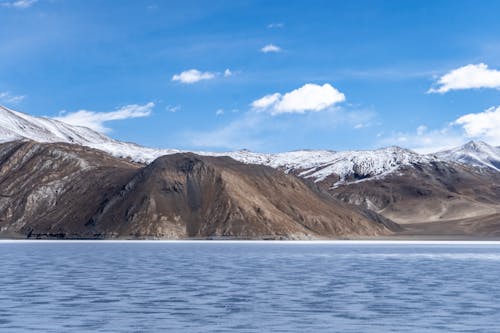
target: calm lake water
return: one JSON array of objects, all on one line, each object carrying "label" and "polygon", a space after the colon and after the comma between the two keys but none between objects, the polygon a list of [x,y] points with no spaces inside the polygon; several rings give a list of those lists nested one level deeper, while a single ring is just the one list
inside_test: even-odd
[{"label": "calm lake water", "polygon": [[253,243],[228,243],[184,242],[180,243],[94,242],[0,242],[0,332],[42,331],[47,332],[91,331],[97,332],[388,332],[500,332],[500,245],[428,245],[400,244],[396,245]]}]

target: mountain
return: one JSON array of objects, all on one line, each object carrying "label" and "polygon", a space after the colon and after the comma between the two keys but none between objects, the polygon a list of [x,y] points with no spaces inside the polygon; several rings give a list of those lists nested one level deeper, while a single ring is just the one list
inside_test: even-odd
[{"label": "mountain", "polygon": [[36,143],[32,141],[12,141],[0,145],[0,235],[21,237],[40,234],[54,236],[63,235],[73,237],[86,237],[99,236],[100,230],[93,231],[85,227],[85,223],[89,220],[107,195],[119,191],[127,181],[133,177],[141,165],[113,157],[104,152],[82,146],[57,143]]},{"label": "mountain", "polygon": [[143,147],[135,144],[118,141],[85,127],[70,125],[60,121],[43,117],[36,117],[9,109],[0,105],[0,142],[7,142],[17,140],[31,140],[36,142],[53,143],[63,143],[76,144],[101,150],[118,157],[130,159],[137,162],[145,163],[150,162],[159,156],[180,152],[177,150],[162,150]]},{"label": "mountain", "polygon": [[[281,175],[296,176],[303,179],[312,188],[329,193],[335,200],[329,203],[336,209],[340,209],[338,205],[367,219],[390,225],[390,219],[419,234],[423,229],[428,232],[430,224],[442,226],[444,232],[450,232],[450,226],[468,225],[456,232],[477,232],[494,228],[492,222],[500,216],[500,149],[481,142],[470,142],[461,147],[432,154],[424,155],[402,148],[392,147],[369,151],[322,151],[306,150],[272,154],[255,153],[245,150],[224,153],[196,152],[197,161],[223,174],[222,170],[238,160],[241,173],[238,177],[244,180],[246,172],[254,173],[254,168],[269,167],[280,171],[267,178],[280,179]],[[114,140],[84,127],[72,126],[55,120],[31,116],[4,108],[0,108],[0,141],[27,140],[50,143],[63,143],[94,148],[126,160],[154,180],[165,155],[174,160],[178,156],[192,156],[185,152],[169,149],[157,150]],[[106,192],[106,209],[101,213],[87,217],[93,221],[115,221],[116,227],[130,218],[131,207],[138,210],[133,214],[155,222],[158,216],[146,209],[133,193],[129,198],[125,192],[115,192],[97,188]],[[189,206],[192,198],[179,196],[175,200],[180,200],[168,220],[182,215],[184,219],[191,220]],[[312,232],[308,233],[296,225],[282,229],[270,229],[269,237],[278,237],[287,230],[286,235],[296,234],[300,237],[320,237]],[[141,186],[149,177],[136,182],[139,193],[153,192],[147,194],[147,198],[156,197],[160,192],[155,181]],[[265,185],[251,191],[253,197],[260,193],[269,202],[281,196],[281,192],[269,192]],[[230,232],[218,225],[211,227],[215,238],[221,235],[244,236],[234,230]],[[109,235],[124,235],[132,230],[98,229],[94,232]],[[216,211],[200,210],[194,215],[199,219],[206,220]],[[246,214],[230,212],[231,216],[243,216],[249,221],[257,221],[245,210]],[[283,222],[288,212],[278,209],[279,214],[271,216]],[[209,234],[201,232],[197,234],[190,231],[188,237],[203,237]],[[298,200],[292,204],[307,209]],[[250,190],[254,183],[250,182],[243,184]],[[177,175],[172,170],[164,174]],[[312,206],[312,200],[302,199]],[[210,187],[204,180],[199,183]],[[346,232],[355,230],[340,228]],[[208,193],[203,192],[205,197],[211,197]],[[119,204],[122,195],[125,201]],[[232,187],[224,184],[223,189]],[[300,217],[293,215],[293,221]],[[164,234],[158,231],[159,238]],[[151,175],[145,172],[151,169]],[[244,164],[251,169],[244,169]],[[182,186],[189,185],[181,182]]]},{"label": "mountain", "polygon": [[471,141],[466,144],[457,148],[436,153],[435,155],[440,159],[448,161],[452,161],[481,168],[488,168],[500,172],[500,148],[489,145],[487,143],[480,141]]},{"label": "mountain", "polygon": [[417,164],[400,168],[397,172],[389,174],[382,178],[371,178],[363,181],[332,187],[330,183],[320,182],[318,185],[326,189],[339,200],[364,207],[374,211],[400,224],[447,221],[456,220],[464,218],[477,218],[500,213],[500,173],[488,170],[480,170],[466,165],[441,161],[433,161],[429,163]]},{"label": "mountain", "polygon": [[[368,151],[343,151],[305,150],[273,154],[256,153],[245,150],[221,153],[209,152],[194,152],[199,155],[212,156],[227,156],[244,163],[265,165],[290,173],[319,182],[329,179],[336,179],[337,185],[374,177],[382,177],[394,172],[403,167],[415,164],[426,164],[439,160],[481,167],[487,166],[499,172],[500,166],[500,149],[488,145],[482,142],[471,142],[457,149],[426,155],[421,155],[409,150],[397,147],[392,147]],[[118,141],[85,127],[75,126],[53,119],[41,117],[35,117],[0,106],[0,142],[5,142],[24,139],[40,142],[61,142],[81,145],[105,151],[116,157],[126,158],[136,162],[145,163],[150,163],[160,156],[183,152],[176,149],[157,149],[149,148],[130,143]]]},{"label": "mountain", "polygon": [[343,184],[374,177],[382,177],[396,171],[402,167],[422,163],[429,163],[435,160],[433,156],[420,155],[409,150],[396,147],[391,147],[369,151],[345,151],[341,152],[329,151],[298,151],[274,154],[261,154],[245,151],[226,153],[226,155],[245,163],[249,163],[265,165],[285,171],[287,173],[292,173],[304,178],[310,179],[316,182],[323,182],[329,180],[333,180],[332,186],[337,186]]},{"label": "mountain", "polygon": [[0,145],[0,236],[43,238],[149,238],[172,239],[201,238],[309,239],[390,235],[397,225],[375,214],[339,202],[313,185],[308,185],[300,179],[269,167],[242,163],[226,157],[209,157],[186,153],[163,156],[146,166],[115,157],[95,149],[62,143],[40,143],[21,141],[12,141]]}]

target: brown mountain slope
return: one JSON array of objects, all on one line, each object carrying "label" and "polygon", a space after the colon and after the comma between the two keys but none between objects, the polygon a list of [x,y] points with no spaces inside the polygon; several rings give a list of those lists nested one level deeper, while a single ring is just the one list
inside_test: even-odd
[{"label": "brown mountain slope", "polygon": [[479,218],[500,212],[500,174],[453,163],[435,162],[429,164],[415,165],[406,167],[385,177],[369,179],[330,189],[327,183],[320,184],[329,190],[334,196],[343,201],[369,208],[399,223],[418,223],[446,221],[468,218]]},{"label": "brown mountain slope", "polygon": [[203,157],[192,154],[175,154],[160,158],[142,170],[126,185],[125,190],[106,199],[101,211],[93,219],[96,226],[103,224],[107,225],[107,231],[116,230],[119,235],[132,235],[139,237],[154,235],[158,237],[177,238],[231,237],[240,238],[328,238],[383,235],[391,233],[387,227],[333,200],[330,196],[308,187],[302,180],[265,166],[243,164],[227,157]]},{"label": "brown mountain slope", "polygon": [[135,173],[141,165],[114,158],[103,152],[75,145],[63,144],[43,144],[20,141],[0,144],[0,231],[3,236],[38,234],[73,237],[94,237],[93,231],[84,226],[98,208],[98,204],[110,193],[116,193]]},{"label": "brown mountain slope", "polygon": [[163,238],[167,239],[220,237],[243,238],[328,238],[387,235],[397,227],[375,215],[354,209],[338,202],[328,195],[306,185],[302,180],[267,167],[243,164],[228,158],[201,157],[191,154],[179,154],[162,157],[146,167],[115,158],[96,150],[68,144],[44,144],[29,142],[0,143],[0,236],[81,238]]}]

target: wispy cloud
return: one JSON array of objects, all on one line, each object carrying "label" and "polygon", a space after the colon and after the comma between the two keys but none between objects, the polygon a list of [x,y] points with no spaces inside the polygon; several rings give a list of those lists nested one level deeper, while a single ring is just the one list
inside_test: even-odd
[{"label": "wispy cloud", "polygon": [[[285,149],[306,149],[304,138],[320,134],[324,138],[325,148],[330,148],[330,136],[335,135],[336,129],[352,128],[361,123],[365,128],[372,125],[376,115],[375,111],[362,109],[338,108],[331,108],[322,112],[317,112],[300,115],[290,115],[277,118],[268,113],[249,110],[223,124],[217,128],[197,131],[187,131],[179,134],[180,143],[191,149],[231,150],[247,148],[256,151],[275,151]],[[291,138],[290,133],[295,133]]]},{"label": "wispy cloud", "polygon": [[463,144],[466,139],[459,129],[449,125],[447,125],[440,129],[434,129],[430,130],[424,125],[420,125],[412,132],[394,132],[388,135],[380,135],[377,144],[379,146],[391,146],[393,145],[411,149],[420,153],[432,153],[443,150],[452,148]]},{"label": "wispy cloud", "polygon": [[18,0],[14,1],[8,1],[0,2],[0,6],[5,7],[15,8],[22,9],[28,8],[38,2],[38,0]]},{"label": "wispy cloud", "polygon": [[150,116],[155,105],[152,101],[144,105],[139,105],[135,104],[122,107],[115,111],[107,112],[99,112],[84,110],[80,110],[75,112],[65,113],[58,117],[53,118],[73,125],[87,127],[99,132],[105,133],[111,131],[111,129],[106,127],[105,123],[112,121],[146,117]]},{"label": "wispy cloud", "polygon": [[267,28],[271,29],[276,28],[282,28],[284,27],[284,23],[271,23],[267,25]]},{"label": "wispy cloud", "polygon": [[345,101],[345,95],[327,83],[323,85],[311,84],[307,84],[283,95],[279,93],[270,94],[254,101],[251,105],[255,110],[268,112],[273,115],[288,113],[304,113],[310,111],[315,112],[324,110],[338,103]]},{"label": "wispy cloud", "polygon": [[187,143],[189,146],[203,149],[223,149],[232,150],[245,148],[246,149],[258,150],[264,147],[265,139],[263,133],[266,132],[269,122],[265,122],[266,115],[253,112],[247,112],[240,117],[223,126],[212,130],[202,131],[188,131],[181,135],[185,144]]},{"label": "wispy cloud", "polygon": [[277,53],[282,51],[282,49],[280,47],[273,44],[269,44],[262,47],[260,51],[264,53]]},{"label": "wispy cloud", "polygon": [[481,88],[493,88],[500,89],[500,70],[489,69],[487,64],[481,63],[478,64],[470,64],[453,70],[439,78],[434,87],[428,90],[428,93],[439,93],[443,94],[452,90],[478,89]]},{"label": "wispy cloud", "polygon": [[379,145],[396,145],[412,149],[422,153],[430,153],[452,148],[462,144],[472,139],[485,141],[494,145],[500,145],[500,106],[492,107],[482,112],[466,114],[447,124],[438,129],[429,129],[424,125],[418,126],[414,132],[397,132],[385,137],[381,137],[379,141]]},{"label": "wispy cloud", "polygon": [[181,110],[181,106],[179,105],[174,106],[170,105],[169,105],[165,108],[167,112],[175,113]]},{"label": "wispy cloud", "polygon": [[25,99],[26,96],[24,95],[14,95],[11,93],[7,91],[8,92],[0,92],[0,103],[11,104],[16,104],[20,102]]},{"label": "wispy cloud", "polygon": [[215,116],[220,116],[224,114],[225,113],[223,109],[218,109],[219,110],[216,110],[215,114],[217,115]]}]

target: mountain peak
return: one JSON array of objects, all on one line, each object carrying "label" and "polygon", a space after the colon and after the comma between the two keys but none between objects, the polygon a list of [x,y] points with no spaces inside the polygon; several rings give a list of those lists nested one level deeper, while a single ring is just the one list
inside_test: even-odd
[{"label": "mountain peak", "polygon": [[464,150],[475,151],[477,152],[486,150],[495,149],[493,146],[491,146],[483,141],[478,141],[472,140],[468,142],[461,147]]},{"label": "mountain peak", "polygon": [[490,145],[482,141],[470,141],[465,144],[457,148],[440,152],[435,155],[444,160],[470,165],[481,168],[492,169],[496,171],[500,171],[500,149]]}]

